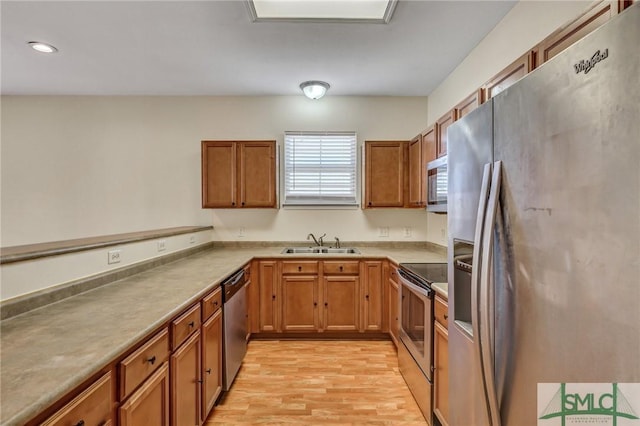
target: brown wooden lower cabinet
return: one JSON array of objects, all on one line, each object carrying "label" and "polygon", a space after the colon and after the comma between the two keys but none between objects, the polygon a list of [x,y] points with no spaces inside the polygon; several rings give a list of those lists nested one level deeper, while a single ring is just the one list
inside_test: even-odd
[{"label": "brown wooden lower cabinet", "polygon": [[138,390],[134,392],[126,402],[119,407],[119,426],[169,426],[169,367],[166,361],[158,370],[149,377]]},{"label": "brown wooden lower cabinet", "polygon": [[279,319],[277,306],[279,301],[278,295],[279,291],[278,284],[279,281],[278,262],[271,260],[258,261],[258,284],[257,288],[258,292],[258,331],[263,332],[270,332],[279,331]]},{"label": "brown wooden lower cabinet", "polygon": [[392,340],[396,346],[398,346],[399,332],[399,284],[390,277],[388,281],[389,289],[389,333]]},{"label": "brown wooden lower cabinet", "polygon": [[449,425],[449,383],[448,342],[447,319],[446,315],[447,309],[447,302],[439,297],[436,296],[435,303],[434,342],[434,385],[433,408],[434,414],[443,426]]},{"label": "brown wooden lower cabinet", "polygon": [[216,401],[222,390],[222,342],[223,332],[222,325],[223,313],[222,309],[218,309],[216,313],[202,325],[202,400],[202,421],[204,422],[213,408]]},{"label": "brown wooden lower cabinet", "polygon": [[113,400],[112,395],[112,386],[111,371],[97,380],[92,385],[48,419],[41,425],[46,426],[89,425],[101,425],[108,426],[113,424],[112,413]]},{"label": "brown wooden lower cabinet", "polygon": [[201,353],[201,338],[200,331],[196,331],[193,335],[174,352],[170,357],[171,369],[171,396],[172,408],[171,412],[172,426],[183,426],[200,425],[201,414],[200,403],[200,381],[201,363],[200,359]]},{"label": "brown wooden lower cabinet", "polygon": [[318,298],[318,276],[314,275],[305,276],[295,275],[293,276],[283,276],[281,283],[282,295],[281,299],[282,319],[282,330],[286,332],[289,331],[316,331],[320,329]]},{"label": "brown wooden lower cabinet", "polygon": [[363,331],[383,331],[383,291],[382,268],[382,261],[363,261],[362,305],[363,321]]},{"label": "brown wooden lower cabinet", "polygon": [[323,290],[322,307],[323,311],[322,320],[322,329],[329,331],[358,331],[359,327],[359,299],[360,281],[359,276],[342,276],[325,276],[323,280]]}]

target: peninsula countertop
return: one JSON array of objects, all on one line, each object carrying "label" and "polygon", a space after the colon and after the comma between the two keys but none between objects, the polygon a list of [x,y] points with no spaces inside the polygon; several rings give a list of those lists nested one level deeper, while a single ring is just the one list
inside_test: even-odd
[{"label": "peninsula countertop", "polygon": [[0,322],[0,376],[1,380],[0,425],[17,425],[23,423],[48,407],[112,361],[143,338],[202,297],[227,277],[254,258],[278,258],[282,259],[306,257],[319,259],[342,258],[388,258],[395,262],[445,262],[446,256],[424,248],[358,247],[361,254],[337,255],[318,254],[302,255],[281,254],[282,246],[248,248],[216,247],[149,270],[21,315]]}]

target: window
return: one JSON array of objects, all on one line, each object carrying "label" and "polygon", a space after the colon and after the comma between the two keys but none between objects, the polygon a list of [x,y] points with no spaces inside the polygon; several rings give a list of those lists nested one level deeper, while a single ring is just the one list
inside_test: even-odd
[{"label": "window", "polygon": [[316,205],[339,206],[357,206],[357,145],[355,132],[286,132],[284,140],[284,198],[283,205]]}]

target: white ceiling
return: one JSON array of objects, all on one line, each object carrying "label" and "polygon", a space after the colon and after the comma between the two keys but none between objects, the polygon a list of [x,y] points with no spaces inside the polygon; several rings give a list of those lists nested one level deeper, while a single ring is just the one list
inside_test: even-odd
[{"label": "white ceiling", "polygon": [[[299,83],[306,80],[324,80],[331,84],[329,95],[369,95],[424,96],[429,94],[462,60],[514,5],[513,1],[399,1],[390,24],[252,22],[244,1],[13,1],[1,1],[1,94],[157,95],[300,95]],[[27,46],[27,41],[42,41],[55,45],[60,52],[50,55],[39,54]]]}]

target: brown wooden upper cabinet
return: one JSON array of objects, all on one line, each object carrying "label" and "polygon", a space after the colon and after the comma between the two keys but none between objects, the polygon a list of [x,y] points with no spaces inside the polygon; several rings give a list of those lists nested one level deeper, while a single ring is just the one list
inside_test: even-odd
[{"label": "brown wooden upper cabinet", "polygon": [[520,57],[483,85],[482,89],[483,102],[490,99],[510,86],[530,72],[536,67],[536,52],[532,50],[528,52]]},{"label": "brown wooden upper cabinet", "polygon": [[454,107],[456,114],[456,121],[462,118],[470,112],[477,108],[483,101],[483,94],[482,89],[478,89],[471,94],[466,98]]},{"label": "brown wooden upper cabinet", "polygon": [[444,115],[436,122],[437,126],[436,139],[436,154],[437,158],[447,155],[447,146],[448,142],[447,131],[448,127],[456,120],[456,109],[452,109]]},{"label": "brown wooden upper cabinet", "polygon": [[579,17],[571,22],[555,31],[538,45],[538,65],[546,62],[571,45],[591,32],[599,27],[630,4],[629,2],[623,1],[602,1],[595,4],[587,11]]},{"label": "brown wooden upper cabinet", "polygon": [[424,190],[424,180],[423,175],[426,173],[423,169],[425,168],[423,152],[422,134],[420,134],[410,141],[409,146],[409,205],[417,207],[424,206],[425,198],[423,194]]},{"label": "brown wooden upper cabinet", "polygon": [[276,145],[275,141],[202,141],[202,208],[276,208]]},{"label": "brown wooden upper cabinet", "polygon": [[405,176],[406,170],[405,166],[408,147],[408,141],[365,141],[365,208],[386,207],[403,207],[405,203]]}]

